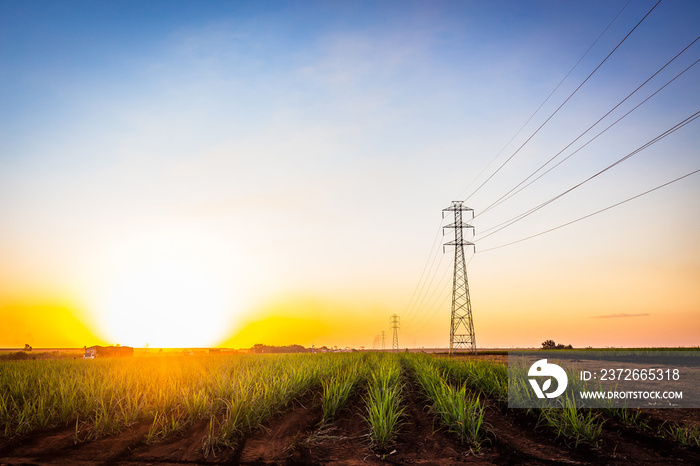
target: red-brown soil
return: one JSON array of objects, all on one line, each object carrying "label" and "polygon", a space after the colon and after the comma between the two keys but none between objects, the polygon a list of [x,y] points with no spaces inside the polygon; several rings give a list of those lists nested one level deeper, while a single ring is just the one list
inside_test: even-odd
[{"label": "red-brown soil", "polygon": [[603,432],[596,446],[583,445],[576,450],[544,428],[537,428],[535,420],[521,411],[503,409],[488,401],[485,419],[490,432],[480,451],[473,451],[456,436],[442,428],[427,406],[427,400],[418,392],[414,380],[406,378],[405,411],[402,425],[394,444],[384,452],[373,449],[368,436],[368,426],[363,417],[365,408],[361,393],[355,393],[335,421],[321,425],[320,395],[308,394],[269,421],[265,427],[250,433],[233,448],[222,449],[205,457],[202,449],[203,441],[208,433],[208,421],[201,421],[165,439],[150,445],[144,442],[150,425],[143,423],[136,424],[116,435],[94,440],[75,443],[75,426],[66,426],[0,441],[0,465],[11,464],[139,465],[154,464],[186,465],[201,464],[236,464],[251,465],[274,464],[336,464],[341,465],[380,464],[528,464],[541,465],[566,464],[700,464],[700,449],[683,447],[669,440],[658,437],[655,430],[666,418],[680,424],[696,425],[700,417],[700,410],[657,410],[643,413],[650,419],[648,428],[627,427],[612,419],[606,419]]}]

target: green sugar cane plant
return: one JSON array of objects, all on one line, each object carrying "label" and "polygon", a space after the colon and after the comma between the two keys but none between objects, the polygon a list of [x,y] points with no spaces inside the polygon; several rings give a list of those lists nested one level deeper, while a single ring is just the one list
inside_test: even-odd
[{"label": "green sugar cane plant", "polygon": [[[61,424],[68,425],[79,420],[79,431],[91,434],[84,438],[90,438],[115,432],[137,421],[153,419],[156,412],[163,413],[174,410],[185,401],[180,399],[183,387],[201,386],[203,380],[209,380],[208,374],[226,372],[229,364],[238,364],[241,358],[214,365],[209,361],[199,358],[169,358],[136,358],[131,360],[59,361],[38,361],[27,364],[6,363],[0,364],[0,395],[6,400],[3,406],[3,434],[9,436],[26,433],[33,430]],[[202,397],[201,391],[193,390],[195,394]]]},{"label": "green sugar cane plant", "polygon": [[334,419],[346,403],[352,391],[366,376],[366,367],[358,358],[353,358],[353,361],[342,367],[330,377],[322,380],[322,423],[328,422]]},{"label": "green sugar cane plant", "polygon": [[603,421],[600,414],[590,409],[577,409],[574,398],[567,395],[561,403],[561,407],[553,408],[542,408],[540,412],[540,421],[544,423],[555,432],[557,437],[563,437],[572,442],[575,449],[581,444],[584,443],[595,446],[603,428]]},{"label": "green sugar cane plant", "polygon": [[365,418],[370,427],[370,437],[373,445],[379,449],[385,449],[394,441],[399,429],[403,412],[402,401],[403,385],[401,381],[401,370],[398,358],[393,355],[383,355],[381,359],[375,366],[369,378],[368,390],[365,399],[367,414]]},{"label": "green sugar cane plant", "polygon": [[427,359],[413,357],[407,361],[414,373],[421,388],[430,400],[432,409],[438,416],[442,424],[449,430],[457,434],[462,441],[470,445],[472,449],[479,451],[487,433],[484,422],[484,406],[480,401],[479,396],[467,390],[467,384],[455,386],[449,383],[447,377]]},{"label": "green sugar cane plant", "polygon": [[[578,407],[573,394],[577,391],[585,389],[573,372],[569,372],[567,391],[555,399],[538,399],[532,390],[528,381],[526,364],[522,363],[511,368],[511,372],[516,372],[516,376],[512,376],[510,381],[511,399],[517,394],[517,404],[523,406],[530,406],[526,410],[527,415],[537,417],[537,425],[543,425],[566,443],[574,448],[584,445],[597,446],[599,437],[603,428],[604,418],[599,410]],[[556,405],[552,406],[553,401]]]},{"label": "green sugar cane plant", "polygon": [[681,426],[674,424],[662,424],[658,430],[658,435],[663,438],[668,439],[687,447],[700,447],[700,427]]},{"label": "green sugar cane plant", "polygon": [[490,397],[494,398],[500,402],[507,401],[508,395],[508,375],[507,368],[504,364],[496,363],[489,361],[467,360],[452,360],[441,358],[436,360],[436,367],[445,372],[445,374],[449,379],[479,391]]},{"label": "green sugar cane plant", "polygon": [[222,400],[224,407],[223,418],[218,422],[215,416],[210,417],[209,433],[202,444],[205,455],[214,454],[220,448],[235,446],[242,435],[260,426],[276,413],[280,412],[293,400],[301,396],[310,389],[321,385],[321,381],[336,369],[336,366],[343,362],[331,357],[316,357],[309,355],[271,355],[257,359],[263,362],[245,376],[239,373],[239,379],[235,389],[228,392],[228,397]]}]

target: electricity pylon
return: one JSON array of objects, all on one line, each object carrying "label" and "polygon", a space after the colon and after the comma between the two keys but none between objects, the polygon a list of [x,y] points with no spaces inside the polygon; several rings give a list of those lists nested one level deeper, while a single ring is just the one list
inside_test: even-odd
[{"label": "electricity pylon", "polygon": [[381,349],[384,350],[385,348],[385,331],[381,331]]},{"label": "electricity pylon", "polygon": [[393,314],[390,319],[390,326],[393,332],[392,343],[392,348],[393,352],[398,352],[399,348],[398,340],[399,318],[398,314]]},{"label": "electricity pylon", "polygon": [[442,228],[450,228],[454,229],[454,241],[448,242],[443,245],[443,254],[446,246],[454,246],[455,250],[450,332],[449,354],[452,354],[455,349],[461,347],[469,348],[473,353],[477,353],[468,282],[464,252],[464,246],[474,246],[473,242],[464,241],[463,229],[471,229],[474,234],[474,227],[463,222],[463,212],[471,212],[472,219],[475,213],[471,208],[464,206],[462,201],[453,201],[451,206],[443,210],[443,219],[446,212],[453,212],[455,222]]}]

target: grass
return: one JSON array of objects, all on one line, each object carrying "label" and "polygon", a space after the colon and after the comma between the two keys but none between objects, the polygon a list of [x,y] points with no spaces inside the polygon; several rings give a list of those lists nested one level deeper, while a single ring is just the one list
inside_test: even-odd
[{"label": "grass", "polygon": [[398,431],[403,413],[402,400],[403,385],[401,381],[401,371],[399,361],[395,355],[387,354],[382,356],[375,366],[370,377],[367,395],[365,399],[367,414],[366,419],[370,426],[370,437],[374,446],[379,449],[386,449],[394,440]]},{"label": "grass", "polygon": [[49,360],[0,362],[0,435],[10,437],[60,425],[76,425],[76,440],[82,441],[114,434],[137,422],[151,422],[149,441],[156,441],[201,419],[215,419],[217,442],[230,442],[241,433],[256,427],[265,419],[313,386],[320,386],[321,380],[348,364],[346,360],[329,355],[236,355],[218,358],[200,357],[175,357],[90,360]]},{"label": "grass", "polygon": [[449,430],[457,434],[463,442],[467,443],[475,450],[479,450],[484,439],[486,431],[484,423],[484,405],[480,402],[479,395],[468,390],[466,383],[456,386],[450,384],[445,374],[429,358],[407,357],[407,362],[411,367],[422,389],[431,401],[431,408],[439,417],[443,425]]},{"label": "grass", "polygon": [[[232,447],[247,433],[259,427],[310,391],[320,394],[323,425],[337,419],[352,393],[364,392],[365,414],[373,447],[384,450],[394,442],[404,419],[405,378],[402,374],[402,363],[413,373],[441,424],[456,434],[472,449],[479,449],[488,435],[484,420],[484,399],[505,406],[508,400],[508,375],[505,365],[488,361],[450,359],[417,354],[400,355],[373,353],[356,354],[300,354],[167,357],[91,360],[0,361],[0,436],[12,437],[58,426],[75,426],[75,440],[79,442],[116,434],[138,422],[151,425],[145,440],[149,443],[157,442],[198,422],[209,422],[209,431],[202,445],[205,454],[215,454],[218,449]],[[614,418],[627,425],[635,426],[682,445],[697,447],[700,441],[700,428],[665,424],[657,429],[648,427],[649,420],[638,410],[611,408],[599,410],[581,409],[570,399],[562,397],[561,407],[525,411],[555,435],[574,447],[597,444],[605,418]]]},{"label": "grass", "polygon": [[694,427],[680,426],[673,424],[668,425],[662,425],[659,429],[659,434],[662,438],[666,438],[674,441],[682,445],[690,447],[700,447],[700,427]]},{"label": "grass", "polygon": [[166,437],[172,433],[177,431],[183,426],[179,416],[174,414],[164,415],[157,412],[155,415],[153,422],[147,434],[146,443],[151,444],[162,438]]},{"label": "grass", "polygon": [[564,437],[573,442],[575,448],[584,443],[595,446],[603,426],[603,420],[599,413],[589,409],[581,410],[577,408],[574,399],[567,396],[565,399],[561,408],[545,408],[540,410],[540,420],[555,432],[557,437]]},{"label": "grass", "polygon": [[228,398],[223,399],[223,416],[219,422],[215,416],[210,416],[210,432],[204,443],[205,454],[213,452],[218,448],[234,446],[242,435],[262,425],[265,420],[284,409],[292,400],[301,396],[308,390],[321,384],[321,380],[337,370],[338,365],[342,365],[343,361],[338,358],[319,358],[307,355],[273,355],[262,359],[267,363],[245,373],[239,373],[234,382],[235,390],[228,393]]},{"label": "grass", "polygon": [[362,359],[353,358],[348,364],[330,377],[322,380],[322,423],[327,423],[335,418],[346,403],[353,389],[358,385],[360,381],[365,379],[367,370],[364,363],[367,359],[364,354]]},{"label": "grass", "polygon": [[[542,404],[544,401],[536,398],[534,393],[530,388],[527,381],[527,377],[519,376],[510,380],[512,390],[525,400],[520,400],[522,404],[532,406],[540,406],[536,408],[529,408],[524,411],[529,415],[537,417],[537,425],[544,425],[559,438],[563,438],[566,443],[576,448],[582,444],[596,447],[602,430],[605,419],[599,410],[587,408],[579,408],[576,404],[574,399],[568,392],[556,399],[557,406],[552,407]],[[576,390],[577,379],[569,374],[569,385],[568,390]],[[616,413],[621,416],[632,416],[630,413],[620,411]],[[524,371],[527,369],[523,366],[516,369]]]},{"label": "grass", "polygon": [[[582,444],[595,446],[602,430],[604,420],[598,411],[587,409],[581,409],[576,406],[574,400],[570,398],[564,398],[559,407],[551,408],[530,409],[525,412],[530,415],[535,416],[539,425],[544,425],[554,433],[557,438],[561,437],[575,448]],[[457,384],[464,384],[471,389],[476,390],[497,401],[504,407],[508,401],[508,370],[505,365],[488,361],[468,360],[452,360],[444,358],[436,358],[434,363],[436,368],[443,372],[445,378]],[[619,409],[614,414],[629,422],[642,422],[638,412],[625,409]],[[516,392],[535,397],[527,385],[524,389]],[[527,383],[525,377],[519,377],[514,380],[523,384]],[[536,406],[537,400],[533,398],[531,404]]]},{"label": "grass", "polygon": [[649,419],[638,409],[633,409],[625,407],[619,408],[615,407],[603,408],[602,411],[605,415],[616,419],[625,425],[635,427],[644,430],[649,429]]},{"label": "grass", "polygon": [[508,396],[508,375],[507,368],[504,364],[496,363],[490,361],[468,360],[452,360],[444,358],[440,358],[435,360],[436,367],[445,372],[446,376],[459,383],[465,384],[471,388],[479,391],[502,402],[507,402]]}]

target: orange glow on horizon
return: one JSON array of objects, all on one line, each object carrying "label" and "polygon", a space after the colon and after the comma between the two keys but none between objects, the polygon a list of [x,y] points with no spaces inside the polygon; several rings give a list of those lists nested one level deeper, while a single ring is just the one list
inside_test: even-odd
[{"label": "orange glow on horizon", "polygon": [[79,348],[85,346],[109,344],[98,336],[84,323],[81,315],[71,305],[64,303],[57,299],[47,300],[16,300],[7,302],[0,307],[0,316],[2,316],[2,332],[0,332],[0,347],[13,348],[21,348],[28,344],[36,348]]},{"label": "orange glow on horizon", "polygon": [[[178,241],[154,249],[153,243],[148,241],[121,257],[113,274],[96,275],[93,301],[59,298],[36,289],[28,288],[12,297],[0,296],[0,347],[22,347],[26,342],[36,347],[79,347],[97,344],[119,344],[140,347],[148,343],[150,347],[211,347],[249,348],[255,344],[280,345],[372,347],[373,338],[384,329],[390,346],[389,316],[395,312],[403,318],[398,340],[401,347],[446,347],[448,343],[449,298],[427,323],[419,318],[410,325],[391,297],[397,293],[328,291],[326,295],[279,293],[271,302],[237,305],[226,292],[231,282],[217,277],[215,263],[208,262]],[[519,287],[499,288],[499,281],[486,281],[486,274],[473,274],[471,283],[475,327],[478,347],[539,347],[542,341],[550,339],[579,348],[600,347],[697,346],[700,329],[700,316],[697,312],[697,293],[688,292],[689,284],[672,277],[665,280],[651,280],[651,276],[630,274],[605,282],[584,277],[590,272],[581,271],[581,276],[547,276],[551,292],[543,297],[528,277],[522,279]],[[655,291],[642,299],[633,291],[641,287]],[[587,295],[586,287],[596,288],[596,293]]]},{"label": "orange glow on horizon", "polygon": [[369,306],[357,297],[340,300],[326,297],[296,296],[288,296],[261,307],[247,315],[236,331],[227,339],[221,342],[221,346],[226,347],[246,348],[258,343],[279,346],[297,344],[308,347],[314,346],[365,347],[371,348],[372,337],[383,329],[388,321],[389,310]]},{"label": "orange glow on horizon", "polygon": [[[580,314],[551,311],[530,312],[526,309],[475,307],[475,324],[478,347],[539,347],[542,341],[550,339],[579,348],[607,347],[696,346],[700,317],[691,309],[677,309],[664,312],[629,312]],[[373,337],[383,330],[387,331],[387,345],[390,345],[387,311],[358,306],[355,311],[328,301],[290,298],[287,303],[262,308],[241,317],[238,322],[226,327],[218,341],[205,340],[201,345],[191,338],[173,337],[158,344],[154,333],[143,326],[133,329],[125,327],[129,335],[142,335],[152,347],[201,347],[216,346],[246,349],[258,343],[281,346],[295,344],[310,346],[371,347]],[[3,324],[0,334],[0,347],[22,348],[25,342],[35,347],[74,347],[119,344],[139,347],[144,345],[120,338],[105,337],[93,329],[83,314],[68,304],[59,304],[59,300],[25,301],[6,303],[0,308]],[[449,309],[445,310],[423,328],[404,328],[399,331],[399,347],[446,347]],[[198,314],[188,314],[179,323],[194,325],[188,318],[196,318]]]}]

